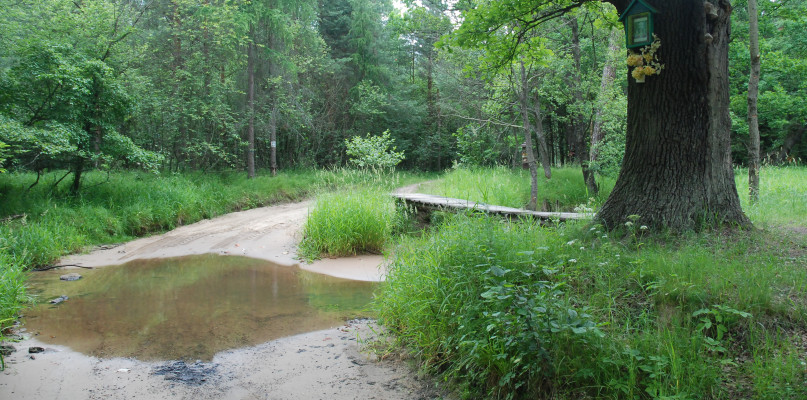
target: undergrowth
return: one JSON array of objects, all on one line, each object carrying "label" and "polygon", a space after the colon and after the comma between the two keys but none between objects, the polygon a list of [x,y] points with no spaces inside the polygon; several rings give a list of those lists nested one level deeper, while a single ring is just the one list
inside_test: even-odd
[{"label": "undergrowth", "polygon": [[[716,230],[677,235],[649,232],[629,223],[612,232],[580,222],[545,228],[531,221],[509,221],[481,216],[448,216],[421,237],[403,237],[375,304],[376,311],[401,346],[414,356],[427,371],[441,375],[463,398],[489,398],[734,399],[738,398],[807,399],[807,248],[801,205],[793,204],[807,194],[804,185],[784,184],[789,179],[803,180],[804,170],[768,169],[768,184],[762,186],[761,203],[772,210],[748,209],[754,223],[771,229],[747,231]],[[467,188],[467,193],[486,186],[481,180]]]},{"label": "undergrowth", "polygon": [[793,243],[761,232],[706,236],[652,238],[636,233],[625,239],[615,240],[597,228],[572,225],[549,229],[528,221],[512,224],[495,218],[458,216],[450,218],[424,237],[403,240],[375,306],[381,319],[429,371],[438,373],[456,384],[463,397],[512,398],[735,398],[748,392],[774,393],[781,398],[807,396],[802,336],[807,332],[805,300],[807,288],[806,256],[788,263],[781,251]]}]

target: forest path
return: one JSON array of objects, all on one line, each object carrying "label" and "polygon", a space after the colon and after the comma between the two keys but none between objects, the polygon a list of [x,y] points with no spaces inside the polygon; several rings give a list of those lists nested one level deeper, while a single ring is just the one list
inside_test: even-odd
[{"label": "forest path", "polygon": [[[64,346],[51,345],[37,340],[35,336],[12,345],[18,350],[6,358],[6,370],[0,373],[0,398],[5,399],[237,399],[420,399],[441,398],[428,379],[419,379],[411,368],[398,361],[377,361],[372,353],[361,351],[362,343],[373,340],[382,329],[370,321],[353,321],[344,326],[275,340],[256,346],[220,352],[210,363],[204,363],[195,369],[208,371],[202,384],[190,384],[170,379],[171,375],[155,375],[155,370],[167,366],[166,362],[147,362],[124,358],[100,359],[82,354]],[[301,230],[312,200],[233,213],[181,227],[164,234],[135,240],[117,247],[66,257],[61,263],[96,267],[121,263],[135,259],[180,256],[206,253],[233,254],[265,259],[280,264],[292,266],[297,264],[294,255]],[[300,267],[352,279],[379,280],[384,276],[381,256],[360,256],[346,259],[327,259]],[[44,347],[44,353],[28,354],[28,347]],[[398,192],[414,191],[417,185],[398,189]]]},{"label": "forest path", "polygon": [[[58,265],[72,265],[84,267],[100,267],[119,264],[138,259],[163,258],[212,253],[226,255],[238,255],[267,260],[280,265],[295,266],[315,272],[342,278],[367,281],[381,281],[384,275],[383,257],[379,255],[363,255],[333,259],[321,259],[309,264],[299,262],[296,258],[296,247],[302,237],[302,229],[310,208],[314,205],[313,199],[301,202],[282,204],[231,213],[179,227],[166,233],[134,240],[118,246],[99,249],[85,254],[70,255],[62,259]],[[420,184],[415,184],[396,189],[397,194],[414,192]]]}]

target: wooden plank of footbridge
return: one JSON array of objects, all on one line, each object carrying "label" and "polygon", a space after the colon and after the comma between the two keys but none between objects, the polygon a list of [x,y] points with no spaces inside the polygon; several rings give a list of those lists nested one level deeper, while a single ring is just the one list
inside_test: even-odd
[{"label": "wooden plank of footbridge", "polygon": [[435,195],[415,193],[395,193],[394,196],[419,209],[432,210],[451,210],[455,211],[466,210],[477,210],[492,214],[500,215],[510,217],[531,217],[546,221],[557,220],[562,221],[591,219],[591,214],[560,212],[540,212],[514,208],[493,205],[461,199],[452,198]]}]

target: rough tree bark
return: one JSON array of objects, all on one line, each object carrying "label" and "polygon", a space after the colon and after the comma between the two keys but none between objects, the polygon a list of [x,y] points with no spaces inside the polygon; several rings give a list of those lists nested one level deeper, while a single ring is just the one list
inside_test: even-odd
[{"label": "rough tree bark", "polygon": [[[607,93],[608,89],[616,79],[616,60],[611,59],[612,55],[617,53],[619,49],[619,41],[623,39],[622,32],[615,28],[609,36],[608,52],[603,67],[600,91],[601,94]],[[595,114],[591,137],[591,142],[590,161],[594,163],[598,161],[599,155],[599,150],[598,146],[604,136],[603,127],[603,109],[604,103],[609,99],[600,98]]]},{"label": "rough tree bark", "polygon": [[[249,113],[247,139],[248,143],[247,162],[247,174],[250,179],[255,177],[255,145],[254,122],[254,116],[255,112],[254,108],[255,86],[254,80],[255,70],[255,56],[254,45],[251,41],[247,46],[247,72],[248,78],[247,87],[247,112]],[[250,39],[254,38],[254,30],[250,25]]]},{"label": "rough tree bark", "polygon": [[277,176],[277,130],[278,108],[276,102],[273,105],[270,118],[270,160],[271,176]]},{"label": "rough tree bark", "polygon": [[761,66],[760,63],[761,59],[759,47],[758,20],[757,0],[748,0],[749,30],[750,75],[748,88],[747,109],[747,117],[749,128],[749,194],[751,203],[757,203],[759,196],[760,141],[760,137],[757,106],[758,92]]},{"label": "rough tree bark", "polygon": [[[656,229],[663,227],[676,231],[698,228],[719,223],[750,227],[750,221],[742,212],[735,184],[730,155],[730,130],[728,76],[728,48],[731,6],[728,0],[670,0],[652,2],[659,11],[655,16],[655,32],[662,43],[657,55],[665,66],[660,75],[649,76],[644,84],[629,77],[628,94],[628,122],[625,157],[616,185],[597,217],[608,229],[623,224],[629,215],[639,215],[639,223]],[[610,0],[621,13],[628,1]]]},{"label": "rough tree bark", "polygon": [[546,137],[543,127],[543,120],[541,108],[540,98],[536,98],[533,105],[535,117],[535,130],[540,159],[544,173],[546,179],[551,179],[551,164]]},{"label": "rough tree bark", "polygon": [[[574,112],[572,139],[569,144],[581,166],[583,176],[589,194],[596,195],[599,189],[596,183],[594,174],[589,167],[589,151],[585,128],[587,124],[584,122],[583,115],[579,112]],[[573,92],[577,101],[582,101],[584,97],[582,89],[582,80],[581,55],[579,33],[579,25],[576,17],[572,17],[569,22],[572,32],[572,50],[575,72],[572,77],[573,85]]]},{"label": "rough tree bark", "polygon": [[532,130],[529,115],[529,83],[527,77],[524,61],[520,61],[520,90],[518,90],[524,133],[526,148],[527,163],[529,168],[531,181],[530,198],[527,208],[529,210],[537,210],[537,168],[532,139]]}]

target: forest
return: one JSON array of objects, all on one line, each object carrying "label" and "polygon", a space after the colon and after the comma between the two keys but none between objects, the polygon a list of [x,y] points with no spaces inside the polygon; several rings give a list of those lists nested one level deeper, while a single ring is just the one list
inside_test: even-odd
[{"label": "forest", "polygon": [[[166,231],[232,212],[315,198],[298,247],[300,260],[384,253],[390,268],[372,306],[373,314],[395,337],[393,344],[460,398],[804,398],[807,385],[807,233],[807,36],[806,0],[394,0],[0,0],[0,317],[1,339],[32,303],[27,284],[29,270],[53,267],[61,257]],[[509,221],[468,213],[454,216],[439,211],[419,220],[387,194],[416,182],[425,193],[545,212],[572,212],[592,216],[592,223]],[[649,31],[634,30],[631,9],[650,19]]]},{"label": "forest", "polygon": [[[513,48],[514,37],[502,36],[494,42],[452,34],[473,2],[417,2],[395,7],[388,1],[343,0],[325,1],[41,1],[5,0],[0,15],[2,22],[0,58],[0,134],[3,168],[10,171],[70,171],[73,191],[79,189],[83,170],[141,169],[151,171],[242,170],[254,176],[256,170],[346,165],[345,139],[388,132],[406,156],[400,167],[439,171],[454,165],[519,165],[525,128],[544,138],[547,165],[568,165],[591,161],[590,170],[599,176],[616,176],[622,157],[627,113],[624,35],[613,6],[595,3],[537,26],[518,40],[532,45]],[[765,1],[761,3],[760,47],[764,55],[759,92],[761,158],[775,165],[805,158],[805,45],[797,33],[804,29],[804,5],[797,1]],[[746,100],[749,72],[747,12],[740,1],[733,12],[729,53],[733,161],[743,166],[748,159],[748,132]]]}]

